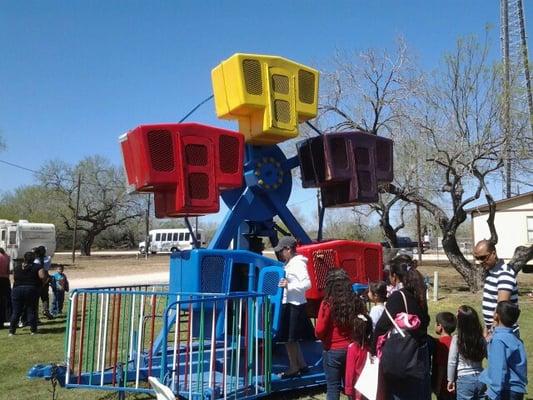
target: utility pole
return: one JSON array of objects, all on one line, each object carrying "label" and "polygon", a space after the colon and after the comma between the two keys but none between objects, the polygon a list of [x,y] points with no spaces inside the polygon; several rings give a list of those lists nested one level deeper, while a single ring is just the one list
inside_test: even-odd
[{"label": "utility pole", "polygon": [[422,260],[422,251],[423,247],[421,233],[421,221],[420,208],[419,204],[416,204],[416,211],[417,229],[418,249],[418,261],[421,262]]},{"label": "utility pole", "polygon": [[512,174],[511,161],[511,152],[510,133],[511,129],[510,118],[510,72],[509,41],[509,7],[508,0],[501,0],[501,32],[502,50],[504,71],[503,88],[503,121],[504,134],[505,179],[505,192],[506,198],[511,197],[511,178]]},{"label": "utility pole", "polygon": [[505,143],[503,156],[505,161],[504,167],[505,194],[508,199],[512,194],[513,137],[512,133],[519,128],[520,123],[513,123],[516,115],[526,114],[525,104],[528,108],[530,134],[533,134],[533,96],[531,86],[528,55],[527,36],[525,28],[523,5],[523,0],[500,0],[501,30],[502,54],[504,68],[503,85],[503,136]]},{"label": "utility pole", "polygon": [[522,54],[522,59],[524,70],[526,84],[528,104],[529,112],[529,116],[531,133],[533,134],[533,96],[531,88],[531,81],[530,76],[528,54],[527,37],[525,29],[525,25],[523,9],[523,4],[522,0],[518,0],[517,3],[518,10],[517,11],[519,21],[520,29],[520,39]]},{"label": "utility pole", "polygon": [[150,204],[151,196],[152,195],[148,194],[147,207],[145,214],[145,259],[149,258],[148,257],[150,245],[150,237],[149,232],[150,228],[149,224],[150,212]]},{"label": "utility pole", "polygon": [[77,196],[75,214],[75,220],[73,237],[72,248],[72,262],[74,265],[75,261],[75,253],[76,249],[77,233],[78,222],[79,210],[80,195],[81,183],[81,171],[78,175],[77,190]]},{"label": "utility pole", "polygon": [[320,189],[317,189],[317,210],[318,224],[317,241],[321,241],[322,240],[323,232],[323,223],[325,210],[322,206],[321,204]]}]

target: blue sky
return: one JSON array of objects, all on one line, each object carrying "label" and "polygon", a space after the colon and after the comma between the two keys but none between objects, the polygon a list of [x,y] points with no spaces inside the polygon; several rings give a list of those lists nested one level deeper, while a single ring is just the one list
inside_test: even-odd
[{"label": "blue sky", "polygon": [[[457,36],[472,34],[483,35],[485,24],[492,24],[493,57],[499,57],[499,0],[400,1],[379,0],[365,1],[160,1],[0,1],[0,129],[8,148],[0,154],[0,159],[37,170],[45,160],[58,158],[73,163],[88,155],[102,154],[118,164],[121,160],[117,137],[140,123],[177,121],[198,102],[211,94],[210,70],[222,60],[237,52],[276,54],[313,66],[326,63],[337,49],[391,48],[399,34],[404,37],[425,68],[436,67],[444,51],[453,49]],[[6,191],[34,181],[31,173],[0,164],[1,189]],[[235,128],[235,123],[217,120],[211,101],[197,111],[190,120]],[[299,191],[291,201],[301,203],[314,198],[314,192]],[[526,3],[526,21],[533,20],[533,5]]]}]

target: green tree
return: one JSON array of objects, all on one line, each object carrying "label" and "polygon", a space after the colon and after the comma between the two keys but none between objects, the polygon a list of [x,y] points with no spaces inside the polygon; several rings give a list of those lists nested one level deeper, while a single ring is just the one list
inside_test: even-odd
[{"label": "green tree", "polygon": [[144,196],[133,196],[127,193],[122,168],[113,165],[106,159],[100,156],[92,156],[84,159],[74,166],[61,161],[51,161],[45,164],[39,175],[42,184],[49,190],[53,191],[57,212],[67,230],[74,231],[76,219],[76,207],[78,187],[78,177],[81,176],[81,181],[79,201],[78,224],[77,229],[83,233],[80,240],[82,254],[89,255],[96,238],[101,234],[114,227],[123,227],[128,222],[144,215]]}]

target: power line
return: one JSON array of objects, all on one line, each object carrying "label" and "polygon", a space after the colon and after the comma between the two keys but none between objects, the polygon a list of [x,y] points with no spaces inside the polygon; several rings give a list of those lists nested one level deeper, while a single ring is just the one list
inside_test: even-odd
[{"label": "power line", "polygon": [[317,133],[321,136],[323,133],[321,131],[308,121],[305,121],[306,125],[308,126]]},{"label": "power line", "polygon": [[[5,164],[25,171],[34,173],[41,176],[45,178],[57,178],[57,177],[43,173],[43,172],[31,169],[14,163],[3,160],[0,159],[0,163],[4,163]],[[85,185],[94,186],[100,186],[99,184],[92,182],[88,182],[84,180],[80,181]],[[74,179],[72,178],[67,178],[63,179],[60,179],[60,181],[67,181],[72,183],[76,183]],[[113,185],[108,187],[118,189],[125,189],[125,186],[119,186]]]},{"label": "power line", "polygon": [[0,162],[10,166],[25,170],[31,172],[35,173],[40,174],[40,172],[35,170],[30,169],[16,164],[4,160],[0,160]]},{"label": "power line", "polygon": [[214,96],[212,93],[211,95],[198,104],[182,118],[179,120],[179,124],[183,122],[199,108],[208,101],[212,99]]}]

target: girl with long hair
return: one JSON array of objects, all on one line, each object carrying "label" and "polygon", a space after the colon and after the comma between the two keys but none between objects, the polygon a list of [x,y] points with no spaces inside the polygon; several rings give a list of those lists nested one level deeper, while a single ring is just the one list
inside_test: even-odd
[{"label": "girl with long hair", "polygon": [[456,400],[477,400],[483,398],[483,385],[479,380],[479,376],[483,370],[482,366],[482,362],[486,355],[486,343],[483,334],[483,330],[477,313],[471,306],[463,305],[459,307],[457,315],[457,332],[452,338],[448,359],[447,377],[448,381],[448,390],[451,392],[456,391]]},{"label": "girl with long hair", "polygon": [[423,276],[416,269],[413,261],[410,257],[403,255],[391,259],[389,277],[391,285],[403,287],[394,292],[388,297],[385,307],[387,312],[383,313],[376,325],[372,339],[372,352],[376,354],[376,345],[379,337],[388,333],[394,327],[388,315],[389,313],[393,318],[400,313],[416,315],[420,321],[420,325],[415,329],[410,330],[409,334],[418,342],[418,354],[421,354],[424,361],[417,365],[421,379],[409,378],[399,380],[384,375],[387,394],[386,398],[396,400],[429,400],[431,396],[430,392],[429,367],[429,356],[427,338],[427,329],[430,321],[426,297],[426,289]]},{"label": "girl with long hair", "polygon": [[371,332],[371,323],[366,311],[366,307],[362,301],[352,290],[352,284],[347,273],[342,268],[331,269],[326,277],[324,298],[321,304],[316,322],[315,334],[323,343],[323,365],[326,376],[327,390],[327,400],[335,400],[340,399],[341,381],[345,373],[347,353],[349,345],[355,341],[359,343],[367,343]]},{"label": "girl with long hair", "polygon": [[345,386],[344,391],[350,400],[366,400],[366,398],[354,388],[355,384],[359,378],[364,367],[370,348],[373,326],[371,317],[367,312],[367,308],[365,303],[359,296],[355,296],[354,307],[354,316],[352,340],[347,350],[345,376],[344,382]]}]

